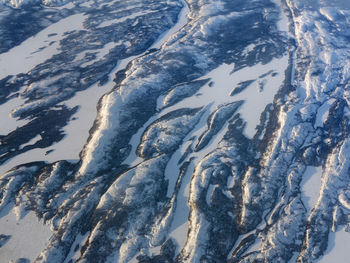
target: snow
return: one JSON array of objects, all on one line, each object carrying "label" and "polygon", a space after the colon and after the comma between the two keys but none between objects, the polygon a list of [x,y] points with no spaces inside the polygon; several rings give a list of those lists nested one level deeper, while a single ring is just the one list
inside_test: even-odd
[{"label": "snow", "polygon": [[154,117],[152,117],[134,134],[129,142],[129,143],[131,146],[131,150],[129,156],[124,160],[123,164],[127,164],[132,167],[133,166],[135,166],[141,163],[144,160],[140,157],[138,157],[136,153],[138,145],[140,144],[142,135],[148,127],[156,118]]},{"label": "snow", "polygon": [[[231,75],[232,66],[228,65],[223,65],[202,78],[211,78],[215,83],[213,87],[205,86],[196,95],[186,99],[164,110],[149,120],[131,139],[132,151],[130,155],[125,161],[126,164],[136,165],[143,160],[135,155],[135,151],[144,131],[153,121],[170,112],[191,105],[191,107],[206,107],[206,113],[202,116],[201,120],[192,131],[188,134],[184,140],[186,142],[194,136],[198,138],[207,128],[207,122],[210,112],[216,109],[219,105],[243,99],[252,101],[246,104],[256,107],[257,101],[251,98],[262,93],[265,100],[259,99],[261,103],[260,110],[255,113],[257,120],[268,102],[272,101],[273,95],[277,90],[283,81],[283,71],[287,66],[288,60],[286,56],[282,58],[274,60],[269,65],[259,65],[238,71]],[[189,196],[189,187],[194,168],[203,157],[217,148],[220,141],[227,131],[228,123],[226,123],[218,134],[212,140],[209,145],[198,152],[190,154],[186,159],[195,158],[188,169],[182,181],[174,214],[174,220],[170,228],[169,235],[177,242],[180,247],[184,246],[187,238],[188,226],[187,219],[189,215],[189,208],[187,204]],[[273,79],[269,76],[266,77],[266,87],[274,86],[271,91],[266,93],[267,87],[260,93],[258,85],[250,91],[245,91],[233,97],[228,96],[232,90],[234,84],[252,78],[252,76],[257,78],[272,69],[280,70],[278,76]],[[170,197],[174,190],[178,175],[180,171],[177,163],[187,148],[189,143],[184,143],[173,156],[166,167],[165,176],[169,183],[167,196]],[[245,116],[246,112],[241,111],[242,115]]]},{"label": "snow", "polygon": [[[1,79],[9,75],[16,75],[20,73],[26,73],[37,65],[45,61],[60,52],[59,47],[59,40],[63,38],[64,33],[70,31],[78,30],[83,28],[83,23],[85,19],[85,15],[81,14],[76,14],[67,17],[49,26],[34,36],[29,38],[19,45],[9,50],[8,52],[0,54],[0,79]],[[49,45],[50,42],[54,42],[53,44]],[[58,35],[49,35],[54,33]],[[17,62],[21,60],[21,64]]]},{"label": "snow", "polygon": [[207,204],[210,205],[210,199],[213,193],[214,189],[215,186],[211,184],[210,184],[207,191],[206,200]]},{"label": "snow", "polygon": [[80,65],[80,67],[86,67],[93,64],[101,59],[108,54],[110,50],[119,44],[123,43],[121,41],[117,43],[113,42],[108,43],[101,49],[97,50],[93,50],[93,52],[94,52],[98,51],[96,55],[96,58],[92,60],[87,62]]},{"label": "snow", "polygon": [[[92,172],[99,169],[100,158],[103,158],[104,154],[104,148],[109,146],[105,144],[107,143],[109,138],[113,137],[114,130],[112,125],[119,125],[118,116],[113,115],[115,109],[119,107],[121,98],[114,92],[102,97],[102,107],[99,112],[100,120],[99,118],[100,124],[97,129],[93,134],[92,138],[89,141],[85,148],[86,150],[86,155],[84,156],[82,164],[79,171],[80,174],[83,174],[87,172]],[[111,119],[115,120],[112,123]]]},{"label": "snow", "polygon": [[183,6],[184,6],[179,14],[177,23],[168,31],[159,37],[159,39],[150,47],[159,49],[164,43],[166,43],[171,40],[173,35],[186,25],[188,20],[187,15],[188,15],[190,11],[188,6],[186,2],[182,0]]},{"label": "snow", "polygon": [[[177,253],[180,253],[179,248],[183,248],[187,240],[188,226],[188,219],[190,210],[187,204],[188,200],[190,180],[191,180],[194,169],[193,163],[191,163],[188,168],[184,176],[179,192],[178,192],[176,208],[174,215],[174,219],[171,226],[169,233],[169,238],[173,238],[177,243],[178,247],[177,248]],[[177,173],[172,173],[173,177]]]},{"label": "snow", "polygon": [[[204,158],[207,154],[211,152],[217,148],[218,144],[226,132],[228,125],[227,123],[222,130],[221,130],[210,144],[210,145],[204,148],[201,151],[191,154],[185,159],[188,160],[193,157],[195,158],[190,164],[182,181],[180,189],[177,198],[177,202],[176,209],[174,215],[174,220],[171,227],[169,237],[171,237],[177,242],[180,247],[184,247],[187,239],[188,225],[188,220],[190,210],[188,204],[190,192],[190,182],[195,168],[198,164],[198,162]],[[165,176],[169,181],[168,192],[168,196],[174,189],[176,180],[179,169],[176,165],[178,160],[181,156],[180,154],[183,150],[180,148],[184,148],[187,144],[183,144],[173,156],[169,162],[165,172]],[[202,120],[192,132],[193,133],[188,134],[184,141],[188,141],[188,138],[190,138],[196,134],[201,134],[205,128],[206,120],[208,116],[207,114],[203,114]]]},{"label": "snow", "polygon": [[[130,143],[132,147],[130,155],[127,158],[123,163],[128,165],[134,166],[138,165],[142,160],[141,158],[137,157],[136,152],[137,147],[141,140],[141,137],[144,131],[152,121],[154,119],[152,118],[141,128],[132,137],[129,143]],[[88,165],[91,160],[93,152],[101,137],[101,134],[104,133],[108,121],[106,116],[104,116],[106,126],[100,127],[99,126],[100,132],[95,132],[93,140],[91,140],[87,148],[87,155],[84,159],[80,172],[86,172],[91,165]],[[158,40],[155,43],[151,48],[160,47],[166,41],[168,37],[181,28],[186,21],[186,16],[189,10],[185,3],[185,8],[182,10],[177,23],[162,37]],[[146,13],[142,12],[137,12],[130,16],[125,17],[121,19],[117,19],[101,23],[98,27],[105,27],[117,22],[119,23],[124,21],[127,19],[131,19]],[[120,69],[124,68],[128,63],[138,56],[133,56],[126,59],[121,62],[119,66]],[[112,93],[105,99],[111,99]],[[110,112],[110,109],[106,109],[106,113]],[[117,107],[119,105],[113,105]],[[104,136],[108,136],[106,133]]]},{"label": "snow", "polygon": [[21,145],[20,145],[19,149],[22,149],[27,146],[32,145],[41,140],[42,138],[42,137],[40,134],[36,136],[26,143]]},{"label": "snow", "polygon": [[[81,255],[81,250],[82,246],[87,240],[89,236],[90,232],[85,233],[87,234],[82,235],[79,233],[74,242],[68,255],[63,263],[69,263],[69,262],[71,259],[74,263]],[[76,252],[75,249],[78,245],[79,247],[79,248]]]},{"label": "snow", "polygon": [[[202,117],[195,129],[188,135],[184,141],[193,136],[199,137],[207,128],[207,119],[210,113],[221,105],[240,100],[246,101],[239,110],[243,118],[247,121],[246,134],[251,137],[255,135],[255,127],[259,122],[260,114],[268,103],[272,102],[274,95],[282,84],[284,77],[284,72],[288,65],[288,56],[281,58],[275,59],[266,65],[258,64],[252,67],[248,67],[231,74],[234,66],[224,64],[202,78],[211,78],[214,83],[212,87],[206,85],[195,95],[165,110],[147,122],[131,139],[132,151],[129,157],[124,163],[135,165],[142,161],[136,156],[135,151],[143,133],[152,120],[156,119],[168,112],[190,105],[194,107],[207,107],[207,112]],[[16,157],[0,169],[0,173],[7,170],[17,164],[25,162],[43,160],[51,162],[62,159],[78,159],[78,154],[86,142],[91,127],[96,115],[96,105],[99,98],[113,87],[111,81],[101,88],[96,85],[87,90],[77,93],[75,97],[65,103],[68,107],[79,105],[81,109],[73,116],[77,119],[72,121],[64,128],[67,135],[62,141],[45,149],[36,149]],[[227,130],[227,122],[221,130],[211,141],[208,145],[199,152],[190,154],[186,160],[192,157],[196,158],[189,167],[184,177],[178,194],[176,208],[174,214],[174,220],[171,225],[169,236],[175,239],[180,248],[184,246],[187,238],[189,209],[188,204],[190,182],[195,167],[202,158],[217,148],[218,144]],[[88,155],[84,159],[80,172],[84,173],[90,166],[93,170],[98,164],[93,157],[100,154],[94,150],[104,148],[95,146],[104,142],[100,139],[109,136],[108,131],[113,131],[108,120],[114,112],[110,107],[118,107],[118,103],[113,95],[109,94],[104,98],[105,102],[101,114],[105,119],[100,120],[105,124],[100,127],[101,131],[94,133],[94,137],[88,146]],[[174,189],[179,169],[177,163],[188,146],[185,142],[173,156],[166,169],[165,175],[169,182],[168,195]],[[59,47],[55,44],[46,48],[27,59],[27,63],[18,69],[8,68],[9,72],[25,72],[39,61],[43,61],[57,52]],[[158,48],[165,43],[176,32],[186,24],[189,10],[186,4],[180,14],[178,23],[158,40],[152,47]],[[257,79],[252,85],[242,92],[234,96],[229,96],[233,88],[239,83],[249,79]],[[124,18],[101,23],[99,27],[111,25],[116,22],[120,22],[145,14],[140,12]],[[259,76],[273,69],[277,74],[276,78],[269,75],[258,81]],[[98,57],[104,56],[112,46],[111,42],[98,53]],[[118,69],[123,68],[126,63],[135,57],[131,57],[119,64]],[[48,41],[44,38],[33,50],[36,50]],[[79,236],[74,243],[79,244],[87,237]],[[52,148],[56,150],[46,156],[46,151]],[[79,14],[77,19],[82,23],[84,16]],[[15,57],[16,53],[10,49],[10,56]],[[210,186],[208,192],[208,197],[214,187]],[[259,84],[264,84],[264,89],[260,89]],[[78,257],[79,255],[73,256],[72,250],[69,256]],[[69,31],[73,26],[69,25]]]},{"label": "snow", "polygon": [[[136,134],[133,135],[129,143],[132,146],[130,154],[127,158],[123,163],[124,164],[129,164],[130,166],[134,166],[138,164],[142,161],[142,158],[136,156],[136,150],[138,146],[141,141],[141,137],[144,132],[149,125],[160,116],[156,116],[147,121],[143,126],[143,127],[138,130]],[[184,6],[179,15],[177,23],[169,30],[165,33],[152,45],[150,49],[155,48],[160,48],[171,36],[182,28],[187,22],[187,15],[189,12],[189,8],[185,2],[183,1]],[[160,105],[160,102],[163,97],[162,95],[158,100],[157,106],[158,105]]]},{"label": "snow", "polygon": [[1,2],[3,3],[7,3],[11,5],[11,6],[15,8],[19,8],[24,4],[26,4],[34,1],[30,0],[3,0]]},{"label": "snow", "polygon": [[253,243],[245,253],[246,254],[256,251],[259,251],[261,247],[262,243],[261,239],[260,238],[256,238],[255,242]]},{"label": "snow", "polygon": [[[264,65],[260,63],[251,67],[246,67],[231,74],[231,73],[235,66],[224,64],[215,69],[200,79],[205,79],[209,78],[214,82],[213,86],[206,85],[200,89],[198,93],[193,96],[186,99],[175,105],[178,108],[186,107],[186,105],[190,105],[193,107],[199,107],[209,105],[211,105],[211,111],[220,105],[230,103],[236,101],[244,100],[245,102],[239,110],[244,120],[246,120],[247,124],[245,132],[247,136],[252,137],[254,136],[256,127],[259,123],[260,119],[260,115],[264,110],[267,104],[272,102],[275,94],[283,83],[285,70],[288,66],[288,57],[287,55],[281,58],[276,58],[269,63]],[[275,76],[269,75],[264,77],[265,83],[263,90],[260,90],[258,81],[256,81],[246,89],[240,93],[232,97],[230,94],[236,85],[237,85],[241,82],[252,79],[256,79],[263,74],[272,70],[278,74]],[[174,110],[174,107],[169,107],[167,111]]]},{"label": "snow", "polygon": [[324,256],[317,262],[322,263],[327,263],[332,262],[343,263],[347,263],[349,262],[350,254],[349,248],[350,240],[350,233],[345,231],[343,227],[342,229],[334,233],[332,231],[329,238],[329,244]]},{"label": "snow", "polygon": [[289,23],[288,18],[286,14],[283,9],[281,1],[283,0],[272,0],[276,5],[280,6],[280,13],[279,20],[277,24],[278,28],[280,31],[289,32],[288,25],[289,27]]},{"label": "snow", "polygon": [[227,188],[232,188],[234,185],[235,181],[233,176],[229,176],[227,180]]},{"label": "snow", "polygon": [[336,101],[333,97],[332,99],[327,100],[326,102],[322,104],[322,106],[318,109],[314,126],[314,128],[320,127],[322,128],[325,121],[327,120],[329,113],[330,106]]},{"label": "snow", "polygon": [[[77,3],[69,2],[65,4],[64,3],[63,1],[63,5],[59,6],[56,6],[55,9],[60,9],[58,10],[67,9],[71,9],[75,7]],[[49,0],[45,0],[43,1],[47,1],[48,5],[51,1]],[[90,1],[86,2],[84,3],[87,3],[92,2]]]},{"label": "snow", "polygon": [[27,258],[33,261],[48,244],[49,240],[53,233],[47,225],[44,225],[42,221],[39,221],[34,212],[30,211],[22,218],[18,220],[15,215],[11,210],[7,215],[3,215],[0,219],[0,234],[11,235],[11,237],[8,241],[3,247],[0,247],[0,253],[1,257],[0,262],[7,262],[11,260],[15,260],[19,258]]},{"label": "snow", "polygon": [[[89,135],[89,131],[93,124],[97,114],[97,110],[96,106],[102,95],[111,90],[114,86],[113,78],[115,73],[120,68],[118,67],[109,75],[110,81],[103,86],[99,86],[97,83],[88,89],[77,93],[74,97],[64,103],[69,107],[79,106],[77,113],[73,115],[73,119],[64,128],[65,137],[57,143],[46,148],[37,148],[16,156],[1,166],[0,167],[0,174],[4,173],[15,166],[25,163],[36,161],[40,161],[55,162],[61,160],[78,160],[80,152],[87,140]],[[49,150],[55,150],[49,154],[45,154]],[[13,126],[17,123],[13,121]],[[0,108],[0,115],[1,113],[1,106]]]},{"label": "snow", "polygon": [[23,104],[24,102],[21,98],[17,97],[14,98],[1,105],[0,106],[0,113],[2,125],[1,123],[0,128],[0,135],[6,135],[12,131],[16,130],[17,127],[21,127],[29,122],[28,120],[19,120],[15,118],[14,119],[11,115],[12,110]]},{"label": "snow", "polygon": [[309,211],[315,206],[318,199],[321,187],[322,181],[322,168],[321,166],[317,167],[312,166],[308,166],[305,171],[304,174],[301,184],[302,195],[302,199],[305,206],[308,210]]},{"label": "snow", "polygon": [[124,22],[129,19],[135,19],[135,18],[149,14],[159,12],[157,11],[152,11],[148,12],[140,11],[141,12],[136,12],[131,15],[120,18],[110,20],[102,22],[97,28],[102,28],[118,23],[120,24]]}]

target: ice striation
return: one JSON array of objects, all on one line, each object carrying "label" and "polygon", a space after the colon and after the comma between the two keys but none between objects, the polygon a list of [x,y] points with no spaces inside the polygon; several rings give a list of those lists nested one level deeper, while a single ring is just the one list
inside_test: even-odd
[{"label": "ice striation", "polygon": [[[162,0],[100,1],[5,1],[0,14],[0,111],[4,115],[6,128],[0,128],[0,167],[4,173],[0,177],[0,223],[14,212],[21,221],[30,210],[52,230],[52,235],[35,256],[13,258],[6,252],[13,236],[8,233],[0,233],[0,252],[6,260],[45,262],[316,262],[329,251],[331,233],[350,229],[350,143],[349,139],[350,101],[349,24],[350,6],[346,1],[258,0],[251,1],[207,0]],[[80,133],[71,128],[78,119],[92,114],[94,118],[85,130],[84,145],[73,155],[60,148],[61,143],[72,134],[79,137]],[[88,104],[97,106],[97,111],[88,111],[86,105],[73,99],[88,98]],[[34,30],[24,25],[28,22],[37,25]],[[20,66],[12,62],[20,57],[23,62]],[[306,185],[308,180],[319,183]]]}]

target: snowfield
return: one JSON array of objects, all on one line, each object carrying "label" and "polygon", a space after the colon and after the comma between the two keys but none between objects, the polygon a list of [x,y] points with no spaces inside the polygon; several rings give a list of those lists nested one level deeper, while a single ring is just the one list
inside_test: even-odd
[{"label": "snowfield", "polygon": [[0,262],[28,261],[33,262],[151,262],[347,262],[350,222],[349,134],[350,120],[349,3],[342,0],[305,2],[301,0],[209,1],[192,0],[18,1],[1,0],[0,5],[0,139]]}]

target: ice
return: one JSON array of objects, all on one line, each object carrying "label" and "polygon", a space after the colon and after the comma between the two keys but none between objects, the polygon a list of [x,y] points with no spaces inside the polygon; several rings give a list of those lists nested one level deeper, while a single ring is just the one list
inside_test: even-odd
[{"label": "ice", "polygon": [[[187,22],[187,15],[189,12],[189,8],[185,2],[183,1],[184,6],[179,15],[177,23],[169,30],[160,37],[151,47],[151,49],[154,48],[160,48],[171,36],[182,28]],[[143,127],[138,130],[137,133],[133,135],[130,141],[130,145],[132,146],[132,149],[129,156],[128,157],[123,163],[125,164],[129,164],[130,166],[134,166],[138,164],[142,161],[142,158],[136,156],[136,150],[141,140],[141,137],[148,125],[158,118],[160,116],[157,116],[157,118],[152,118],[143,125]],[[157,100],[160,101],[161,98]]]},{"label": "ice", "polygon": [[283,9],[283,7],[281,1],[283,0],[273,0],[273,1],[276,5],[280,6],[280,13],[279,20],[277,24],[278,28],[280,31],[289,32],[289,23],[288,18],[286,14]]},{"label": "ice", "polygon": [[12,110],[23,104],[24,102],[21,98],[17,97],[14,98],[1,105],[0,106],[1,125],[0,126],[0,135],[6,135],[17,128],[22,126],[28,123],[30,121],[25,119],[19,120],[17,119],[12,117],[11,114]]},{"label": "ice", "polygon": [[320,263],[328,263],[332,262],[343,263],[347,263],[349,262],[350,254],[349,246],[350,242],[350,233],[345,231],[343,227],[342,229],[334,233],[331,233],[330,235],[328,247],[326,251],[324,256],[317,262]]},{"label": "ice", "polygon": [[[90,233],[91,232],[88,232],[83,235],[79,233],[77,237],[75,239],[74,243],[71,247],[71,249],[68,255],[63,263],[67,263],[72,262],[69,260],[76,261],[81,255],[81,250],[82,246],[87,240]],[[77,250],[74,249],[78,246],[79,246],[79,249]]]},{"label": "ice", "polygon": [[171,39],[171,36],[177,32],[184,26],[185,26],[188,20],[187,15],[188,15],[190,11],[188,6],[186,2],[183,0],[182,0],[183,6],[184,6],[181,11],[179,15],[178,20],[175,26],[173,27],[168,31],[159,37],[159,39],[153,44],[151,48],[159,48],[170,39]]},{"label": "ice", "polygon": [[[78,160],[80,152],[89,137],[89,131],[92,126],[97,114],[97,110],[96,106],[101,96],[110,90],[114,87],[114,83],[112,80],[114,73],[119,69],[116,69],[109,75],[110,81],[103,86],[99,86],[97,83],[88,89],[83,91],[77,92],[74,97],[63,103],[69,107],[79,106],[77,113],[73,115],[72,119],[64,129],[65,137],[57,143],[46,148],[37,148],[16,156],[11,160],[0,166],[0,174],[4,173],[15,166],[25,163],[36,161],[40,161],[55,162],[61,160]],[[48,154],[46,152],[50,150],[55,150]],[[12,125],[16,125],[15,121]],[[18,122],[19,125],[22,122]]]},{"label": "ice", "polygon": [[[99,126],[99,130],[94,132],[93,136],[86,146],[86,155],[83,160],[83,162],[79,171],[80,173],[84,173],[90,169],[90,166],[93,170],[98,169],[98,157],[97,160],[93,160],[93,156],[101,156],[104,154],[96,152],[97,151],[104,147],[97,147],[98,145],[103,143],[108,142],[113,133],[113,129],[110,127],[110,123],[109,118],[112,118],[113,110],[114,109],[119,107],[120,98],[114,93],[110,93],[103,98],[104,102],[102,102],[103,108],[100,113],[102,117],[100,121],[103,124]],[[130,57],[120,62],[117,68],[114,72],[116,72],[121,69],[131,61],[135,57]],[[115,116],[113,116],[114,119],[119,119]],[[115,73],[111,73],[111,77],[112,75]],[[112,86],[115,84],[111,84],[111,88]]]},{"label": "ice", "polygon": [[302,182],[301,183],[302,195],[302,199],[304,204],[309,211],[315,206],[318,199],[321,187],[322,181],[322,167],[320,166],[321,167],[308,166],[305,171]]},{"label": "ice", "polygon": [[153,117],[152,117],[134,134],[129,142],[129,143],[131,146],[131,150],[129,156],[124,160],[123,164],[127,164],[132,167],[133,166],[135,166],[141,163],[143,159],[140,157],[138,157],[136,153],[138,145],[140,144],[142,135],[150,124],[157,118]]},{"label": "ice", "polygon": [[0,262],[8,262],[11,260],[15,260],[19,258],[27,258],[32,261],[33,261],[48,244],[50,238],[53,234],[49,227],[41,221],[39,221],[34,212],[30,211],[22,218],[18,220],[15,215],[11,210],[7,215],[3,215],[0,219],[0,234],[11,235],[11,237],[7,243],[2,247],[0,247]]},{"label": "ice", "polygon": [[[27,72],[37,65],[45,61],[60,52],[59,47],[59,40],[62,39],[65,32],[70,31],[78,30],[83,28],[83,23],[86,16],[83,14],[75,14],[62,19],[46,28],[33,37],[29,38],[19,45],[0,55],[0,79],[1,79],[9,75],[14,75]],[[54,33],[58,35],[49,35]],[[17,62],[21,60],[21,64]],[[50,45],[51,42],[55,42],[54,43]]]},{"label": "ice", "polygon": [[101,28],[109,26],[117,23],[120,24],[124,22],[129,19],[135,19],[135,18],[149,14],[159,12],[157,11],[147,12],[141,11],[140,12],[136,12],[131,15],[120,18],[109,20],[103,22],[96,28]]},{"label": "ice", "polygon": [[180,253],[179,249],[185,245],[187,239],[188,225],[188,219],[190,210],[187,204],[188,200],[189,188],[188,189],[194,168],[194,165],[191,163],[187,170],[182,182],[177,198],[177,203],[173,221],[169,232],[169,236],[176,240],[178,246],[177,249],[178,249],[177,253]]},{"label": "ice", "polygon": [[327,119],[329,114],[329,109],[332,104],[337,100],[334,99],[330,99],[323,103],[322,105],[318,110],[316,117],[315,124],[314,123],[314,128],[320,127],[322,128],[324,123]]},{"label": "ice", "polygon": [[27,146],[32,145],[41,140],[42,138],[42,137],[40,134],[36,136],[26,143],[21,145],[20,145],[19,149],[22,149]]},{"label": "ice", "polygon": [[260,251],[260,250],[262,243],[261,239],[257,238],[256,239],[255,243],[251,245],[247,251],[246,250],[245,254],[248,254],[255,251]]},{"label": "ice", "polygon": [[210,184],[207,191],[206,200],[207,204],[210,205],[210,199],[213,193],[214,189],[215,186],[211,184]]},{"label": "ice", "polygon": [[93,50],[94,52],[98,51],[95,59],[92,60],[85,63],[81,64],[81,67],[86,67],[91,65],[103,58],[105,55],[109,54],[109,51],[113,48],[119,44],[123,43],[121,42],[117,43],[113,42],[109,42],[111,43],[107,43],[102,49],[97,50]]},{"label": "ice", "polygon": [[[264,65],[260,63],[251,67],[246,67],[231,74],[232,70],[234,69],[234,65],[230,65],[224,64],[215,69],[201,79],[210,78],[214,83],[214,85],[207,85],[200,89],[197,94],[175,105],[176,108],[186,107],[186,105],[190,105],[193,107],[199,107],[211,104],[211,110],[214,110],[217,106],[237,101],[244,100],[245,102],[239,110],[244,120],[246,120],[247,124],[245,132],[247,136],[252,137],[254,136],[256,127],[259,123],[261,114],[265,108],[267,104],[273,101],[274,96],[283,83],[285,70],[288,66],[288,55],[281,58],[276,58],[269,63]],[[272,70],[275,72],[274,77],[270,74],[264,78],[264,86],[262,91],[260,86],[258,80],[252,84],[242,92],[234,96],[229,95],[238,83],[248,80],[255,79]],[[172,106],[169,110],[174,109]]]}]

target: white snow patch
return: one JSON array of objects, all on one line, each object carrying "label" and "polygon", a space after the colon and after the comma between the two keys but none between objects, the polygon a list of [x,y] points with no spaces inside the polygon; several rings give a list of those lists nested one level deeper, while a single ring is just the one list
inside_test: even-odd
[{"label": "white snow patch", "polygon": [[[99,165],[98,166],[99,158],[94,159],[93,156],[103,156],[103,153],[97,151],[103,151],[103,147],[97,147],[98,145],[108,141],[104,139],[113,136],[113,128],[110,127],[110,123],[109,118],[119,118],[116,116],[112,116],[114,109],[119,107],[121,98],[117,96],[115,92],[109,94],[103,98],[102,107],[102,112],[100,113],[102,117],[100,121],[102,124],[98,127],[99,131],[94,131],[93,136],[86,147],[86,155],[83,160],[81,167],[79,171],[81,174],[87,172],[90,168],[93,170],[98,169]],[[114,73],[124,68],[129,62],[135,58],[135,56],[127,58],[121,61],[114,71],[110,75],[110,79],[114,74]],[[113,88],[114,84],[110,81],[110,88]],[[118,124],[117,120],[114,122],[117,126]],[[93,118],[95,119],[96,114]]]},{"label": "white snow patch", "polygon": [[332,99],[327,100],[326,102],[322,104],[322,106],[318,109],[314,126],[314,128],[320,127],[322,128],[324,124],[325,121],[327,120],[329,113],[330,106],[336,101],[333,97]]},{"label": "white snow patch", "polygon": [[[74,263],[81,255],[81,250],[82,246],[87,240],[89,236],[90,232],[85,233],[87,234],[82,235],[79,233],[71,247],[70,251],[64,262],[64,263],[68,263],[71,259]],[[75,251],[75,250],[78,245],[79,247],[79,249]]]},{"label": "white snow patch", "polygon": [[20,145],[19,149],[22,149],[27,146],[32,145],[41,140],[42,138],[42,137],[39,133],[38,135],[31,139],[31,140],[24,144]]},{"label": "white snow patch", "polygon": [[[34,36],[29,38],[19,45],[0,55],[0,79],[1,79],[9,75],[16,75],[20,73],[26,73],[34,67],[50,58],[54,55],[59,53],[59,40],[62,39],[65,32],[76,30],[83,28],[83,23],[85,19],[85,15],[81,14],[75,14],[60,20],[46,28]],[[21,60],[21,64],[17,62]],[[51,34],[57,34],[55,35],[49,35]]]},{"label": "white snow patch", "polygon": [[343,227],[340,231],[334,232],[336,233],[331,232],[329,239],[329,244],[324,256],[317,262],[322,263],[327,263],[332,262],[343,263],[347,263],[349,262],[350,254],[349,246],[350,242],[350,233],[345,231]]},{"label": "white snow patch", "polygon": [[235,180],[234,182],[234,177],[233,176],[229,176],[227,180],[227,188],[231,188],[234,186]]},{"label": "white snow patch", "polygon": [[[159,117],[155,118],[152,118],[143,125],[143,127],[138,130],[137,133],[133,135],[129,143],[132,146],[130,154],[127,158],[122,164],[128,164],[131,166],[137,165],[144,160],[136,155],[136,150],[138,146],[141,141],[141,137],[144,132],[149,125],[151,123]],[[150,49],[155,48],[160,48],[171,36],[182,28],[187,22],[187,15],[189,12],[189,8],[185,2],[183,1],[184,6],[179,15],[177,23],[169,30],[167,32],[160,36],[158,40],[152,45]],[[163,97],[164,96],[160,96],[157,101],[157,109],[159,108],[160,102]],[[127,65],[125,64],[124,68]]]},{"label": "white snow patch", "polygon": [[153,247],[149,248],[149,249],[148,251],[149,255],[153,256],[158,255],[161,253],[161,246],[155,246],[157,247]]},{"label": "white snow patch", "polygon": [[[108,43],[102,48],[98,50],[90,50],[91,53],[91,51],[95,52],[98,51],[96,55],[96,58],[90,61],[84,63],[79,66],[84,67],[86,67],[91,65],[98,61],[99,61],[105,56],[110,53],[109,52],[109,51],[116,46],[122,43],[122,41],[118,41],[120,42],[112,42]],[[85,52],[84,52],[85,54],[87,53]]]},{"label": "white snow patch", "polygon": [[149,11],[151,12],[139,11],[141,12],[136,12],[131,15],[115,19],[105,21],[100,24],[99,25],[97,28],[102,28],[115,24],[119,24],[124,22],[129,19],[135,19],[135,18],[143,16],[149,14],[159,12],[157,11]]},{"label": "white snow patch", "polygon": [[[177,198],[176,209],[174,213],[174,217],[169,233],[169,238],[173,238],[177,243],[177,250],[176,254],[180,252],[180,250],[185,244],[187,239],[188,227],[188,219],[190,210],[187,204],[188,200],[189,192],[189,186],[191,178],[193,173],[194,167],[193,163],[191,163],[188,168],[185,175],[184,175],[183,179]],[[173,173],[174,176],[177,173]]]},{"label": "white snow patch", "polygon": [[249,45],[245,47],[242,53],[243,55],[247,55],[254,50],[254,49],[256,45],[254,44],[249,44]]},{"label": "white snow patch", "polygon": [[247,254],[255,251],[259,251],[261,247],[262,242],[260,238],[256,238],[255,243],[251,245],[251,247],[244,253]]},{"label": "white snow patch", "polygon": [[171,40],[173,35],[186,25],[188,20],[187,15],[189,14],[190,10],[186,2],[184,1],[182,1],[182,2],[184,6],[179,14],[177,23],[168,31],[159,37],[159,39],[150,47],[159,49],[164,43],[166,43]]},{"label": "white snow patch", "polygon": [[213,193],[214,189],[215,186],[211,184],[210,184],[207,191],[206,200],[207,203],[210,207],[210,199]]},{"label": "white snow patch", "polygon": [[287,16],[282,5],[281,0],[272,0],[274,3],[280,7],[280,15],[279,20],[277,24],[279,30],[285,32],[289,32],[289,28],[288,30],[289,25],[289,21]]},{"label": "white snow patch", "polygon": [[0,247],[1,262],[8,262],[11,260],[15,260],[19,258],[27,258],[33,261],[48,244],[49,240],[53,233],[47,225],[44,225],[42,221],[39,221],[34,212],[30,211],[21,219],[17,220],[16,216],[11,210],[8,214],[0,218],[0,234],[11,235],[11,237],[8,241],[3,247]]},{"label": "white snow patch", "polygon": [[[62,140],[57,143],[46,148],[37,148],[16,156],[4,164],[0,166],[0,174],[2,174],[15,166],[25,163],[36,161],[40,161],[55,162],[61,160],[75,160],[79,159],[79,154],[86,142],[89,136],[89,131],[93,124],[97,114],[97,110],[96,106],[102,95],[106,93],[114,87],[114,83],[112,80],[116,71],[121,68],[117,66],[109,75],[110,81],[103,86],[100,86],[96,83],[88,89],[80,92],[77,92],[75,96],[69,100],[63,103],[69,107],[79,106],[77,113],[73,115],[73,119],[64,128],[64,132],[66,135]],[[46,153],[50,150],[55,150],[48,154]],[[1,113],[1,106],[0,108],[0,115]]]},{"label": "white snow patch", "polygon": [[12,131],[16,130],[16,128],[23,126],[29,122],[28,120],[18,120],[17,118],[13,118],[11,114],[12,110],[23,104],[24,102],[21,98],[17,97],[12,99],[1,105],[0,106],[0,114],[1,118],[0,133],[2,135],[6,135]]},{"label": "white snow patch", "polygon": [[308,210],[309,211],[316,205],[319,195],[321,187],[322,181],[322,168],[321,166],[317,167],[312,166],[308,166],[305,171],[304,174],[301,184],[300,184],[302,192],[302,200],[304,204]]},{"label": "white snow patch", "polygon": [[[190,105],[193,107],[202,107],[211,104],[211,111],[215,110],[220,105],[230,103],[236,101],[244,100],[245,102],[239,110],[244,120],[248,121],[245,131],[246,135],[250,137],[254,136],[256,127],[259,123],[261,114],[265,108],[267,104],[273,101],[274,96],[283,83],[285,70],[288,66],[288,57],[287,55],[281,58],[276,58],[269,63],[264,65],[260,63],[251,67],[246,67],[231,74],[234,67],[233,65],[224,64],[215,69],[200,79],[205,79],[210,78],[215,84],[211,86],[207,85],[201,88],[197,94],[182,101],[174,106],[177,108],[182,108]],[[264,77],[264,86],[262,91],[257,80],[242,92],[234,96],[230,96],[233,89],[241,82],[254,79],[272,70],[278,74],[273,77],[271,74]],[[174,107],[170,107],[166,111],[174,110]]]}]

